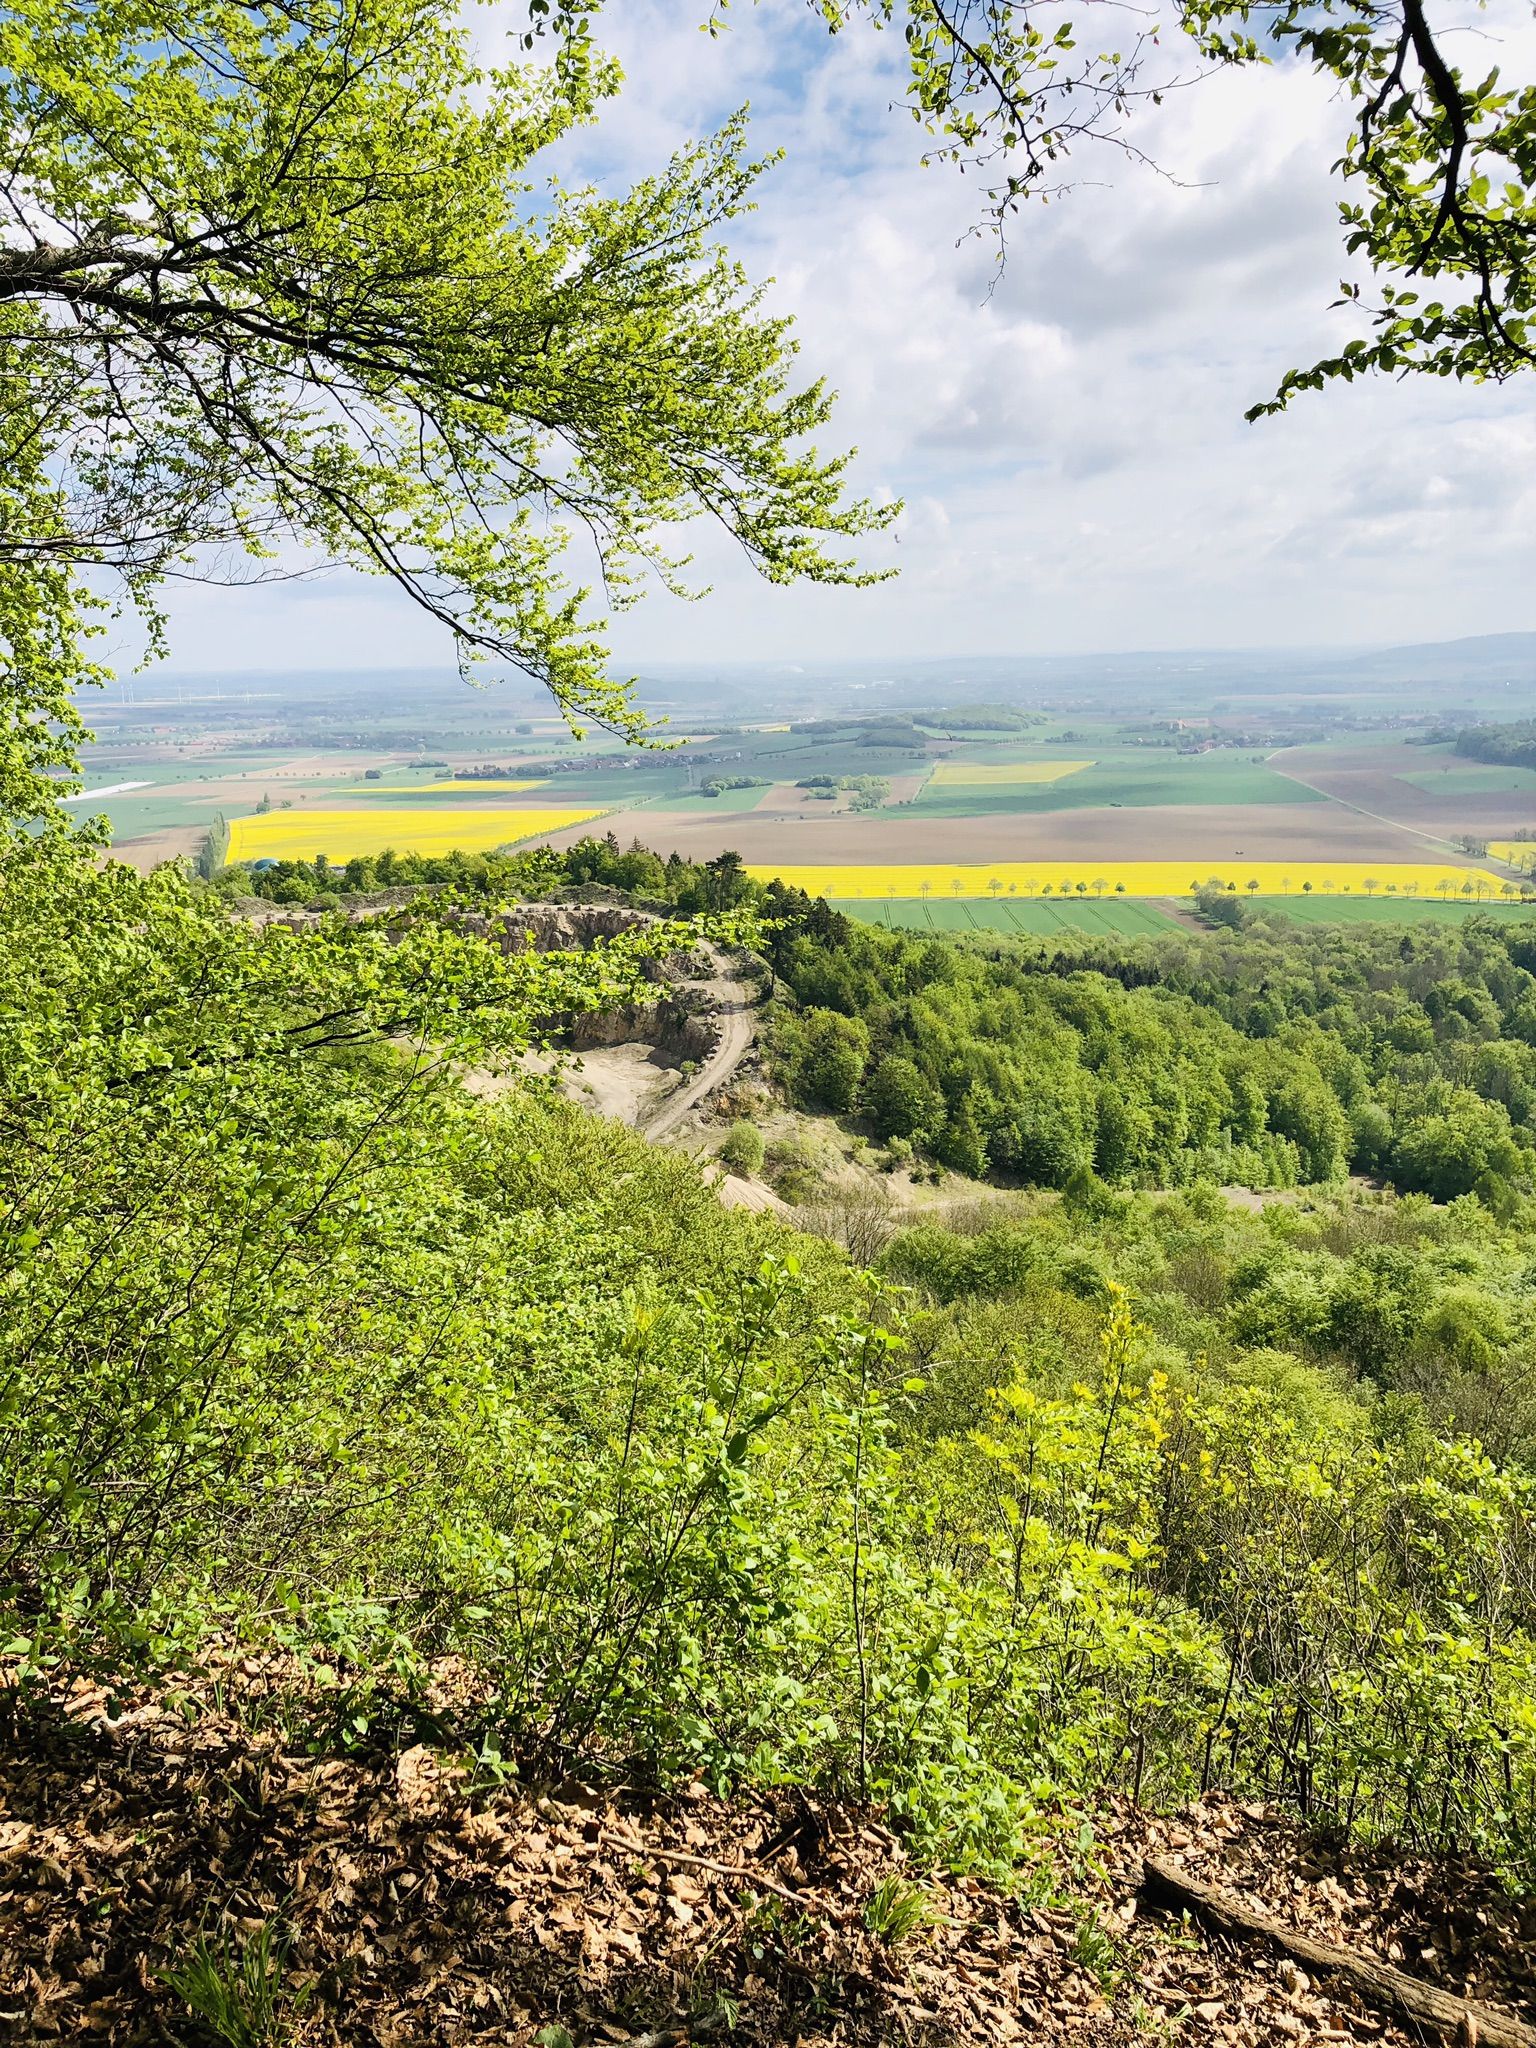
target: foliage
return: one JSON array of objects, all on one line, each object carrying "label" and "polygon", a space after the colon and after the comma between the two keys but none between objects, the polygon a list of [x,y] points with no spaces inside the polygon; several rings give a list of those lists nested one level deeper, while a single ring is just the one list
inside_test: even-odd
[{"label": "foliage", "polygon": [[334,865],[323,856],[315,860],[276,860],[257,869],[230,870],[221,879],[221,887],[230,895],[253,894],[279,903],[304,906],[335,894],[364,901],[382,890],[432,889],[457,902],[477,905],[544,900],[562,891],[596,886],[685,913],[758,907],[799,917],[811,914],[810,900],[799,893],[764,887],[746,876],[738,856],[730,852],[696,863],[674,853],[664,859],[634,841],[626,851],[612,832],[559,851],[541,846],[519,853],[477,853],[460,849],[444,854],[420,854],[390,850]]},{"label": "foliage", "polygon": [[[503,956],[458,932],[452,906],[427,897],[379,919],[251,928],[172,869],[139,878],[45,838],[13,851],[0,897],[0,1192],[6,1204],[0,1477],[11,1512],[0,1580],[11,1652],[24,1670],[182,1666],[210,1632],[298,1648],[317,1678],[291,1739],[355,1744],[420,1724],[529,1768],[830,1786],[878,1798],[920,1845],[961,1865],[1000,1869],[1106,1784],[1173,1799],[1219,1778],[1349,1825],[1474,1846],[1527,1869],[1536,1774],[1531,1695],[1531,1481],[1471,1443],[1431,1433],[1413,1386],[1441,1360],[1488,1393],[1533,1350],[1519,1234],[1501,1232],[1494,1288],[1483,1209],[1384,1208],[1400,1233],[1345,1246],[1342,1219],[1225,1225],[1202,1190],[1167,1212],[1080,1180],[1061,1204],[972,1241],[939,1231],[892,1241],[887,1281],[860,1279],[833,1250],[718,1206],[691,1163],[526,1087],[486,1103],[459,1087],[453,1062],[515,1051],[558,1012],[624,997],[669,927],[575,957]],[[442,1658],[459,1674],[450,1727],[430,1675]],[[1327,1350],[1359,1362],[1355,1387],[1326,1379]]]},{"label": "foliage", "polygon": [[1457,734],[1455,744],[1457,754],[1498,765],[1536,769],[1536,720],[1527,719],[1467,728]]},{"label": "foliage", "polygon": [[225,864],[229,848],[230,835],[227,820],[219,813],[210,827],[196,860],[196,871],[201,880],[212,881]]},{"label": "foliage", "polygon": [[877,1938],[891,1947],[899,1946],[930,1919],[930,1910],[921,1887],[904,1880],[894,1873],[888,1873],[876,1886],[865,1903],[864,1923]]},{"label": "foliage", "polygon": [[718,1155],[721,1161],[735,1171],[749,1175],[760,1172],[764,1158],[764,1141],[758,1128],[749,1122],[739,1121],[730,1128],[721,1144]]},{"label": "foliage", "polygon": [[256,1934],[237,1949],[227,1933],[215,1944],[205,1933],[199,1934],[184,1959],[162,1972],[163,1981],[189,2008],[220,2048],[275,2048],[284,2039],[287,2022],[305,2002],[301,1995],[284,1993],[282,1981],[286,1950],[271,1921],[263,1921]]},{"label": "foliage", "polygon": [[[1474,1192],[1504,1214],[1532,1191],[1536,1094],[1536,948],[1522,927],[1473,918],[1459,927],[1312,929],[1266,922],[1237,897],[1213,891],[1200,902],[1223,930],[1145,939],[962,940],[786,919],[770,941],[775,972],[791,999],[776,1010],[770,1041],[777,1073],[792,1101],[837,1111],[851,1086],[879,1136],[915,1139],[956,1171],[1063,1189],[1087,1168],[1111,1184],[1176,1188],[1202,1177],[1272,1188],[1339,1179],[1350,1168],[1447,1201]],[[832,1033],[863,1050],[829,1090],[818,1062]]]},{"label": "foliage", "polygon": [[707,511],[771,580],[861,581],[843,545],[893,515],[845,497],[843,463],[808,446],[830,411],[821,386],[791,387],[789,338],[713,239],[748,204],[755,175],[737,121],[616,199],[547,182],[539,155],[596,112],[618,81],[578,21],[559,28],[550,67],[476,65],[468,27],[436,0],[168,0],[147,10],[119,1],[13,0],[0,11],[0,102],[11,225],[0,253],[0,426],[6,505],[0,537],[0,637],[6,649],[4,805],[22,813],[40,808],[39,771],[71,759],[72,690],[81,680],[79,571],[109,567],[153,621],[156,584],[217,548],[269,558],[285,547],[387,576],[446,629],[464,661],[506,661],[546,684],[567,715],[633,734],[645,726],[624,685],[608,678],[599,626],[561,566],[572,527],[596,549],[606,591],[623,603],[651,572],[676,586],[685,564],[662,547],[665,530]]}]

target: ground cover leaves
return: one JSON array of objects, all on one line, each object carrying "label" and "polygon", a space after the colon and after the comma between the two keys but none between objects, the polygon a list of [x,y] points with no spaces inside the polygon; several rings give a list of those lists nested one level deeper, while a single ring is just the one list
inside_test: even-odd
[{"label": "ground cover leaves", "polygon": [[[421,1745],[367,1759],[311,1756],[232,1717],[231,1697],[271,1712],[289,1679],[262,1660],[233,1658],[182,1712],[148,1692],[112,1700],[83,1680],[13,1724],[0,1764],[0,2024],[13,2042],[194,2043],[204,2038],[159,1974],[208,1926],[238,1942],[277,1922],[288,1942],[284,1987],[313,1993],[292,2009],[289,2040],[343,2048],[519,2048],[538,2039],[620,2043],[706,2015],[740,2044],[957,2045],[1024,2040],[1121,2046],[1156,2038],[1257,2048],[1333,2039],[1405,2048],[1409,2034],[1280,1957],[1206,1936],[1146,1906],[1137,1893],[1143,1854],[1168,1855],[1297,1925],[1370,1951],[1454,1990],[1536,2017],[1535,1909],[1512,1904],[1477,1867],[1320,1847],[1261,1811],[1210,1800],[1164,1822],[1108,1800],[1058,1862],[1054,1884],[1008,1900],[978,1880],[913,1868],[878,1814],[789,1792],[728,1803],[693,1785],[671,1799],[567,1784],[538,1796]],[[901,1940],[883,1939],[868,1925],[881,1881],[921,1891],[922,1922]]]}]

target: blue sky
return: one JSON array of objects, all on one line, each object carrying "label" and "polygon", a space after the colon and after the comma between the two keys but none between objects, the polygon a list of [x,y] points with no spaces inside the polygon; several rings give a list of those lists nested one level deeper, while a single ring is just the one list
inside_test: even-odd
[{"label": "blue sky", "polygon": [[[609,186],[633,178],[749,100],[754,148],[786,152],[732,246],[798,328],[804,369],[838,389],[837,438],[858,447],[858,484],[907,504],[898,529],[868,556],[903,573],[872,592],[779,591],[759,583],[703,525],[689,535],[712,594],[691,605],[658,594],[615,624],[620,663],[961,652],[1023,653],[1428,639],[1536,626],[1536,376],[1503,389],[1378,383],[1305,398],[1289,416],[1249,428],[1241,413],[1286,371],[1356,331],[1328,307],[1343,266],[1328,165],[1339,149],[1341,108],[1300,70],[1232,72],[1170,98],[1141,134],[1170,178],[1106,157],[1078,159],[1079,189],[1019,219],[1000,279],[987,241],[970,238],[976,188],[945,168],[921,169],[894,36],[821,34],[801,0],[735,0],[724,36],[699,33],[706,0],[607,0],[602,38],[623,62],[628,85],[601,124],[564,152],[560,168]],[[385,588],[349,574],[241,590],[178,588],[171,601],[175,669],[338,668],[432,664],[444,653],[435,631]],[[1536,31],[1517,0],[1497,0],[1480,25],[1513,70],[1536,70]],[[478,16],[483,38],[515,14]]]}]

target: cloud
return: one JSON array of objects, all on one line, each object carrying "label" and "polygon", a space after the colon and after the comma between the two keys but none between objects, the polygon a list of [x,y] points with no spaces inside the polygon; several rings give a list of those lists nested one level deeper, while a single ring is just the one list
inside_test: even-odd
[{"label": "cloud", "polygon": [[[921,137],[905,111],[900,37],[857,30],[827,38],[801,0],[738,1],[720,38],[698,32],[705,0],[609,0],[599,28],[628,75],[621,99],[561,154],[564,172],[612,186],[641,175],[749,99],[754,149],[783,151],[732,243],[774,310],[794,316],[805,375],[823,375],[840,394],[833,437],[859,450],[854,479],[865,492],[907,501],[899,529],[869,546],[870,562],[902,569],[898,581],[860,592],[765,587],[705,524],[688,533],[712,595],[691,606],[658,595],[617,622],[615,648],[623,662],[1275,644],[1429,638],[1532,625],[1522,570],[1536,542],[1532,401],[1529,389],[1380,383],[1328,390],[1253,428],[1241,417],[1285,372],[1358,332],[1358,313],[1329,308],[1343,264],[1331,171],[1347,110],[1302,66],[1229,71],[1174,94],[1136,132],[1167,176],[1101,154],[1075,160],[1076,189],[1014,223],[1003,273],[974,227],[979,188],[947,167],[920,168]],[[272,642],[345,667],[383,658],[400,638],[403,603],[344,577],[292,597],[279,590],[176,606],[181,665],[222,619],[267,620]],[[1536,69],[1536,37],[1512,0],[1490,13],[1511,69]]]}]

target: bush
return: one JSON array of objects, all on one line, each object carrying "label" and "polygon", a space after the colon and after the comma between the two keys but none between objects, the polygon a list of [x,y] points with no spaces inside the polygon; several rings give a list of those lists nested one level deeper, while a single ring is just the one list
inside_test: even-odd
[{"label": "bush", "polygon": [[791,1203],[804,1202],[819,1190],[824,1180],[824,1157],[820,1149],[809,1138],[797,1134],[777,1140],[766,1149],[765,1160],[768,1178],[782,1198]]},{"label": "bush", "polygon": [[755,1126],[745,1121],[738,1121],[727,1133],[719,1149],[719,1159],[734,1171],[749,1175],[758,1173],[763,1165],[765,1149],[762,1135]]}]

